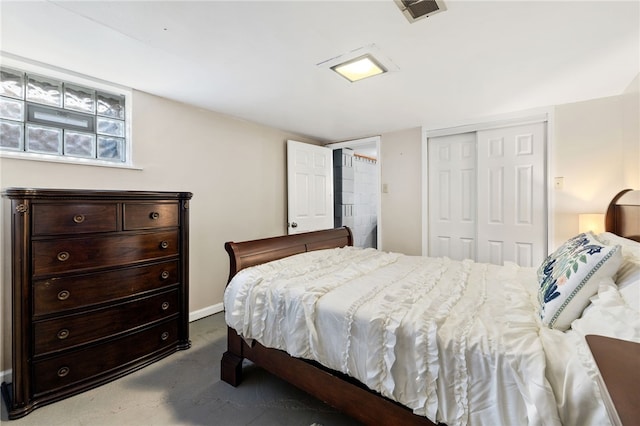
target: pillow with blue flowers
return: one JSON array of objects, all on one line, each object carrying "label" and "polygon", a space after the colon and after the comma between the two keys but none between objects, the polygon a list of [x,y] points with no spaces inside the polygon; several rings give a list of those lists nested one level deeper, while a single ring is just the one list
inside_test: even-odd
[{"label": "pillow with blue flowers", "polygon": [[584,309],[588,306],[590,298],[597,293],[600,280],[604,278],[614,276],[622,262],[621,245],[608,246],[598,241],[592,232],[580,234],[568,240],[542,263],[537,272],[540,286],[538,296],[541,307],[540,314],[543,323],[551,328],[562,330],[568,329],[573,321],[581,316]]}]

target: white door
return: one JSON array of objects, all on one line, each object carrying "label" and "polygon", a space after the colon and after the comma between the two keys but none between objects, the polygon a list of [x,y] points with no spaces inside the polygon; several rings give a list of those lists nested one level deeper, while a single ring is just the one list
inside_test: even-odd
[{"label": "white door", "polygon": [[478,206],[477,261],[501,264],[505,261],[511,261],[523,266],[534,266],[540,264],[545,256],[547,244],[546,238],[547,230],[545,168],[546,124],[541,122],[532,124],[481,131],[477,131],[478,169]]},{"label": "white door", "polygon": [[333,182],[332,149],[290,140],[287,143],[288,208],[288,233],[293,234],[324,229],[334,228],[333,195]]},{"label": "white door", "polygon": [[476,139],[474,132],[454,135],[430,138],[428,144],[429,236],[429,255],[433,257],[446,256],[454,259],[461,260],[466,258],[475,259],[476,233]]},{"label": "white door", "polygon": [[523,266],[534,266],[540,264],[545,256],[547,246],[546,177],[546,122],[533,123],[429,138],[427,142],[428,170],[428,255],[433,256],[447,256],[453,259],[469,259],[502,265],[505,261],[511,261]]}]

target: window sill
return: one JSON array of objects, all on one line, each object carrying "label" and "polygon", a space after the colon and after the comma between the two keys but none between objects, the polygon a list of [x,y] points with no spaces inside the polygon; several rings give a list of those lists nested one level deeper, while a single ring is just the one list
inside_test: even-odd
[{"label": "window sill", "polygon": [[64,164],[103,167],[124,169],[137,170],[143,170],[142,168],[128,163],[117,163],[108,161],[93,159],[89,159],[69,157],[61,157],[43,154],[38,154],[18,152],[4,151],[0,150],[0,158],[4,158],[21,160],[50,162]]}]

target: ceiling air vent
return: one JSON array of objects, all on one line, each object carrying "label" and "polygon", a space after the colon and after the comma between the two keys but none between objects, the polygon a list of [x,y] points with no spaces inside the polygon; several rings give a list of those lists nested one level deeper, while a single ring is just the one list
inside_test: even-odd
[{"label": "ceiling air vent", "polygon": [[446,10],[446,8],[442,0],[394,0],[407,19],[411,23],[439,12]]}]

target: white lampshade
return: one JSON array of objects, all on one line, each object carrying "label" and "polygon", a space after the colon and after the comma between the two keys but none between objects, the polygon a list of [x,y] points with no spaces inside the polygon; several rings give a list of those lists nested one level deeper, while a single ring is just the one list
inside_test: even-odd
[{"label": "white lampshade", "polygon": [[600,213],[592,213],[590,214],[579,214],[579,232],[581,233],[590,231],[597,235],[598,234],[604,232],[604,221],[605,215]]}]

